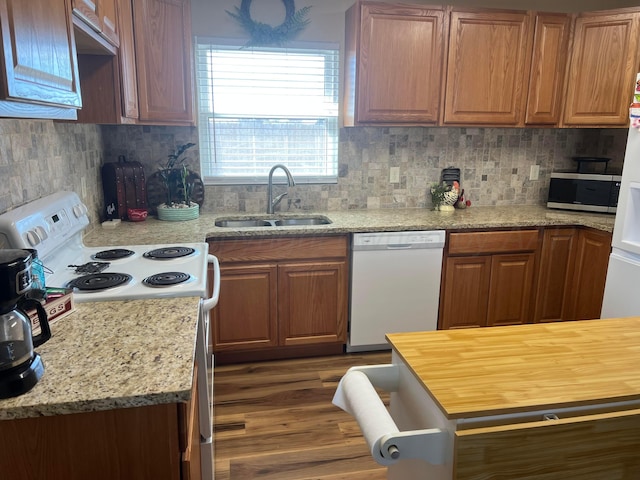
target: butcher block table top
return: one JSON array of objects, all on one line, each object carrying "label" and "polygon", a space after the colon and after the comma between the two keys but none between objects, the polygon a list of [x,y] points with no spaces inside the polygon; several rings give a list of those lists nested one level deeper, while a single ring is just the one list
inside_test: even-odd
[{"label": "butcher block table top", "polygon": [[640,317],[596,320],[426,332],[387,334],[388,341],[449,419],[470,418],[543,409],[580,406],[630,400],[640,400]]}]

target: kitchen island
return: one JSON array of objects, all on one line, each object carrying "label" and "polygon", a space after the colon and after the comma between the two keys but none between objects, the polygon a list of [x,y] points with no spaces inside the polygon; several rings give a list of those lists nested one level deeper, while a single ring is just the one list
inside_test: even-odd
[{"label": "kitchen island", "polygon": [[398,369],[398,386],[391,396],[391,415],[400,430],[440,429],[439,438],[446,444],[441,457],[429,463],[422,460],[402,459],[389,467],[389,479],[474,480],[493,478],[563,480],[571,479],[628,480],[640,478],[640,317],[543,324],[386,335],[393,349],[393,363]]}]

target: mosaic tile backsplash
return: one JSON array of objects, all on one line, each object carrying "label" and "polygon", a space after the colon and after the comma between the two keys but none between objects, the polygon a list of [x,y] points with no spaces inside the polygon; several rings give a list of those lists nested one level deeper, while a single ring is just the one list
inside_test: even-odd
[{"label": "mosaic tile backsplash", "polygon": [[[429,186],[440,179],[442,169],[451,166],[461,168],[461,183],[467,198],[477,205],[536,205],[545,203],[549,185],[549,176],[552,171],[574,169],[573,156],[610,156],[609,171],[621,171],[628,129],[547,129],[408,127],[353,127],[340,129],[339,183],[326,185],[299,185],[289,188],[289,194],[279,208],[286,210],[317,210],[330,211],[350,209],[409,207],[431,208]],[[198,143],[196,128],[180,127],[103,126],[105,146],[105,161],[116,161],[119,155],[142,162],[148,175],[156,171],[176,145],[188,142]],[[266,211],[266,185],[236,186],[206,186],[204,212],[236,212],[259,213]],[[399,167],[400,182],[389,183],[391,167]],[[539,165],[539,180],[528,179],[531,165]],[[197,150],[193,149],[190,158],[190,166],[197,167]],[[277,186],[277,193],[285,187]]]},{"label": "mosaic tile backsplash", "polygon": [[71,190],[79,194],[87,205],[92,223],[98,220],[102,206],[102,193],[100,179],[100,167],[103,161],[103,149],[101,127],[94,125],[87,125],[45,120],[0,119],[0,213],[60,190]]},{"label": "mosaic tile backsplash", "polygon": [[[279,207],[286,210],[333,210],[406,207],[431,208],[428,186],[439,180],[442,169],[451,166],[460,167],[465,194],[475,205],[545,204],[551,171],[576,168],[570,157],[577,155],[604,156],[612,158],[609,171],[621,170],[628,129],[548,129],[381,127],[342,128],[340,135],[339,183],[326,185],[298,185],[289,189],[289,195]],[[0,213],[59,190],[74,190],[88,206],[93,224],[101,220],[103,204],[100,167],[105,161],[117,161],[119,155],[142,162],[148,176],[164,163],[175,146],[190,141],[198,143],[196,127],[100,126],[38,120],[0,119]],[[249,186],[206,186],[204,212],[237,212],[260,213],[266,210],[266,185]],[[193,148],[188,154],[190,167],[198,169],[198,150]],[[532,164],[540,166],[540,180],[529,181],[529,171]],[[389,175],[391,167],[399,167],[400,182],[390,184]],[[285,187],[276,186],[277,194]]]}]

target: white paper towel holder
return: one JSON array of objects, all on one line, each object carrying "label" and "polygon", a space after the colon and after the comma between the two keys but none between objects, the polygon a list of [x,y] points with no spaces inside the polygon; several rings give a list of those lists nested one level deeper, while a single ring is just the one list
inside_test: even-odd
[{"label": "white paper towel holder", "polygon": [[[379,441],[380,456],[372,454],[373,458],[380,464],[386,466],[393,464],[402,459],[420,459],[435,465],[445,464],[446,451],[448,444],[447,432],[437,428],[406,431],[400,432],[396,426],[395,431],[382,436]],[[372,387],[377,387],[387,391],[397,391],[399,379],[399,370],[397,365],[390,364],[384,365],[353,367],[347,371],[343,379],[351,372],[361,372],[366,376]],[[395,426],[394,422],[386,408],[382,408],[376,413]],[[341,389],[339,385],[333,403],[345,410],[344,402],[339,399]]]}]

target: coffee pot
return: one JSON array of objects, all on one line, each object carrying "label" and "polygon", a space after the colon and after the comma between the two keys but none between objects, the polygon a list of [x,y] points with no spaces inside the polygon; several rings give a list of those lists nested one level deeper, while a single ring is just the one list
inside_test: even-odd
[{"label": "coffee pot", "polygon": [[[39,300],[29,297],[32,287],[32,271],[33,253],[28,250],[8,249],[0,249],[0,398],[14,397],[30,390],[44,374],[44,366],[40,357],[33,349],[48,340],[51,335],[46,312]],[[40,323],[41,333],[33,337],[31,320],[25,311],[35,309]]]}]

